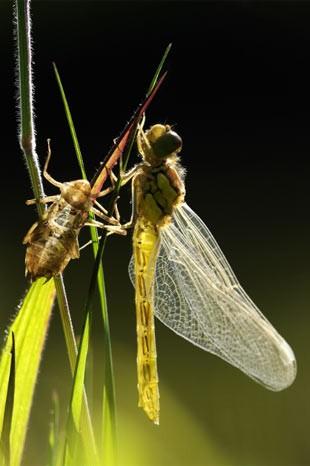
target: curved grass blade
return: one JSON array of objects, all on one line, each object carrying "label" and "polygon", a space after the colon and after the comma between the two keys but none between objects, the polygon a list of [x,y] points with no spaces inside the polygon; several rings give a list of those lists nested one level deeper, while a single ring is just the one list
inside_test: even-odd
[{"label": "curved grass blade", "polygon": [[65,93],[59,73],[57,67],[55,63],[53,63],[53,67],[63,103],[65,111],[65,113],[68,123],[72,138],[73,143],[74,145],[75,151],[79,165],[83,179],[87,179],[86,173],[84,165],[83,159],[74,124],[69,106]]},{"label": "curved grass blade", "polygon": [[160,62],[156,70],[149,87],[147,94],[148,95],[152,92],[158,81],[160,74],[165,63],[172,46],[172,43],[169,43],[165,50]]},{"label": "curved grass blade", "polygon": [[[9,330],[9,334],[14,332],[16,345],[16,361],[14,402],[12,420],[10,432],[10,466],[17,466],[20,464],[32,401],[34,389],[37,377],[39,366],[55,296],[55,288],[52,279],[48,282],[43,278],[36,281],[30,288],[26,295],[15,319]],[[8,339],[3,350],[0,361],[0,420],[1,432],[3,427],[4,415],[9,383],[11,360],[11,339]]]},{"label": "curved grass blade", "polygon": [[85,409],[83,413],[83,405],[84,381],[89,345],[90,323],[90,317],[88,313],[84,324],[83,333],[85,336],[80,345],[71,394],[70,407],[67,420],[63,466],[75,465],[81,462],[81,457],[85,458],[83,464],[94,466],[101,464],[97,455],[96,445],[91,445],[89,441],[85,441],[87,432],[87,426],[85,423]]},{"label": "curved grass blade", "polygon": [[[78,435],[78,427],[80,423],[81,409],[82,409],[81,400],[82,392],[84,388],[84,378],[85,368],[89,344],[89,322],[84,323],[87,329],[87,339],[83,342],[82,340],[75,373],[71,398],[69,417],[67,425],[67,443],[65,447],[65,464],[70,461],[70,452],[68,452],[68,442],[71,446],[71,450],[75,449],[72,445],[77,442],[76,438],[74,442],[74,434]],[[83,178],[87,179],[82,155],[77,137],[73,120],[62,82],[55,62],[53,65],[57,81],[60,91],[67,119],[81,173]],[[107,310],[104,281],[104,276],[102,264],[100,264],[97,280],[101,310],[103,316],[107,315]],[[96,227],[90,227],[90,231],[94,254],[96,257],[99,239]]]}]

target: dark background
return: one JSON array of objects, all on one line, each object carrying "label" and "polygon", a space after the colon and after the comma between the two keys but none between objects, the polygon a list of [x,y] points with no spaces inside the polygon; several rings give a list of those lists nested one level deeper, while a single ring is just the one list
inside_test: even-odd
[{"label": "dark background", "polygon": [[[130,238],[111,238],[104,258],[115,363],[122,465],[163,466],[211,465],[266,466],[310,466],[309,429],[310,425],[309,388],[309,235],[310,71],[310,2],[62,2],[34,1],[32,5],[37,149],[42,163],[46,153],[46,137],[52,138],[53,157],[50,170],[56,179],[68,180],[80,177],[51,63],[56,61],[66,90],[88,172],[90,177],[147,89],[151,77],[167,44],[174,43],[167,65],[169,75],[147,114],[148,125],[163,122],[175,124],[183,139],[182,161],[187,170],[187,201],[209,226],[247,292],[294,349],[298,363],[298,376],[293,386],[282,393],[269,392],[220,360],[188,344],[158,323],[157,333],[162,408],[160,428],[154,428],[137,408],[135,361],[135,326],[133,290],[128,279],[127,266],[130,256]],[[32,197],[28,177],[17,141],[14,75],[14,48],[11,3],[0,1],[1,85],[1,191],[2,207],[0,252],[1,256],[0,281],[1,329],[2,335],[25,289],[23,236],[35,218],[35,210],[24,205],[24,200]],[[52,388],[59,391],[64,406],[68,395],[69,372],[59,319],[55,310],[46,347],[29,432],[24,465],[41,465],[43,461]],[[84,250],[81,259],[70,264],[65,274],[77,332],[81,324],[81,309],[87,289],[92,264],[91,251]],[[125,190],[122,213],[125,221],[129,214]],[[54,189],[46,184],[46,193],[52,194]]]}]

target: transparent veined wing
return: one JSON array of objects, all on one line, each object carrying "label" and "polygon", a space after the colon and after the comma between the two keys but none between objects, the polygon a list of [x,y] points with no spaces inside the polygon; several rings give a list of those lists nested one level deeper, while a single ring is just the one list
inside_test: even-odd
[{"label": "transparent veined wing", "polygon": [[[175,210],[172,223],[160,231],[160,246],[156,264],[154,284],[154,299],[155,315],[172,330],[192,343],[224,359],[270,390],[278,391],[287,387],[294,381],[296,374],[296,363],[294,354],[290,347],[258,309],[242,288],[214,238],[206,226],[185,202]],[[130,269],[131,280],[133,278],[133,269],[131,264]]]}]

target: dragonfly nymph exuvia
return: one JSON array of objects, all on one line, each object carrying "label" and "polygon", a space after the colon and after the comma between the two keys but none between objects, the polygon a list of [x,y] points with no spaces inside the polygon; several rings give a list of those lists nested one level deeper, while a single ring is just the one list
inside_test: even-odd
[{"label": "dragonfly nymph exuvia", "polygon": [[[66,182],[60,182],[51,177],[47,170],[51,154],[49,140],[48,143],[48,154],[42,175],[53,185],[59,188],[60,194],[51,196],[47,196],[40,199],[41,203],[52,203],[41,219],[34,223],[24,238],[22,243],[27,246],[25,259],[26,273],[33,280],[42,277],[50,278],[62,273],[70,260],[80,258],[78,236],[82,227],[88,225],[106,229],[112,233],[126,234],[125,230],[121,228],[117,219],[108,216],[106,211],[96,199],[105,195],[113,190],[112,186],[99,193],[93,191],[89,181],[82,179]],[[106,224],[89,217],[91,213],[104,220]],[[26,202],[29,205],[36,203],[35,199]]]},{"label": "dragonfly nymph exuvia", "polygon": [[184,173],[180,164],[178,155],[182,147],[182,138],[168,125],[156,124],[146,131],[140,126],[137,137],[137,146],[143,161],[124,177],[124,183],[132,177],[134,211],[133,256],[129,268],[130,277],[135,287],[137,330],[137,363],[139,404],[154,423],[159,423],[159,397],[154,315],[176,333],[195,345],[224,359],[270,390],[280,391],[292,384],[296,375],[296,363],[293,351],[244,291],[210,231],[201,219],[185,202]]}]

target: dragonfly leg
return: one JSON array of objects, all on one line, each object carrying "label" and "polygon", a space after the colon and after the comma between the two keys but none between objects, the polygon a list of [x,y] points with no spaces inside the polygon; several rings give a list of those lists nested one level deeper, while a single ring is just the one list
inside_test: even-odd
[{"label": "dragonfly leg", "polygon": [[99,217],[103,219],[107,222],[113,225],[119,225],[119,223],[118,219],[111,216],[109,216],[105,213],[102,212],[94,207],[93,207],[89,210]]},{"label": "dragonfly leg", "polygon": [[109,236],[113,234],[118,234],[124,236],[128,235],[127,234],[127,232],[125,228],[121,225],[117,226],[112,225],[108,226],[110,225],[106,226],[107,234],[107,236]]},{"label": "dragonfly leg", "polygon": [[[122,225],[120,223],[120,216],[117,204],[117,198],[113,208],[113,212],[116,218],[107,216],[107,211],[99,202],[95,200],[94,203],[103,213],[106,216],[104,217],[96,212],[99,212],[94,207],[91,209],[95,214],[104,219],[110,223],[116,224],[117,222],[119,228],[123,231],[128,229],[132,227],[134,215],[134,207],[132,210],[130,221]],[[120,174],[121,180],[121,186],[123,186],[133,178],[140,169],[141,165],[140,163],[132,168],[128,171]],[[95,198],[102,197],[112,192],[115,188],[115,184],[118,179],[111,169],[107,169],[111,182],[111,186],[108,188],[100,192]]]},{"label": "dragonfly leg", "polygon": [[101,238],[101,236],[99,236],[98,239],[98,241],[90,240],[84,244],[85,245],[79,247],[79,249],[80,251],[90,245],[94,243],[98,243]]},{"label": "dragonfly leg", "polygon": [[113,187],[109,187],[99,193],[96,197],[96,198],[101,197],[103,197],[107,195],[113,191],[114,189]]},{"label": "dragonfly leg", "polygon": [[[132,203],[131,215],[130,220],[121,226],[126,230],[132,228],[134,223],[135,217],[135,204],[134,187],[134,183],[132,179],[131,191],[132,191],[131,195]],[[136,168],[135,166],[134,168]]]},{"label": "dragonfly leg", "polygon": [[112,192],[115,188],[115,184],[118,178],[117,177],[110,168],[106,167],[111,183],[111,186],[100,192],[99,193],[96,197],[103,197]]},{"label": "dragonfly leg", "polygon": [[127,184],[136,174],[140,169],[142,165],[142,164],[139,163],[130,169],[128,171],[121,174],[121,186],[123,186]]},{"label": "dragonfly leg", "polygon": [[54,195],[50,196],[46,196],[38,200],[34,199],[27,200],[25,201],[26,205],[33,205],[37,203],[44,204],[52,202],[54,202],[59,199],[59,195]]},{"label": "dragonfly leg", "polygon": [[[114,217],[110,217],[109,218],[107,209],[104,208],[98,201],[94,201],[94,203],[101,211],[107,217],[107,221],[111,221],[109,220],[112,219],[114,223],[115,219],[117,222],[118,223],[120,223],[120,218],[118,209],[117,204],[115,204],[114,211],[115,211],[115,215],[116,219],[112,218]],[[97,214],[95,215],[102,216],[98,214]]]},{"label": "dragonfly leg", "polygon": [[108,233],[106,234],[119,234],[125,236],[127,233],[126,229],[121,225],[107,225],[92,219],[90,219],[83,225],[88,226],[95,226],[95,227],[107,230]]},{"label": "dragonfly leg", "polygon": [[[109,236],[112,234],[119,234],[124,236],[128,233],[123,229],[122,225],[115,230],[110,230],[107,232],[107,236]],[[91,240],[87,242],[82,246],[79,249],[80,251],[90,245],[94,243],[98,243],[101,239],[101,236],[99,236],[98,238],[98,242],[97,240]],[[85,224],[88,225],[93,226],[95,225],[89,224]],[[111,225],[110,228],[113,228]],[[105,226],[107,227],[109,226]],[[105,228],[107,229],[109,228]],[[98,228],[98,225],[97,226]]]},{"label": "dragonfly leg", "polygon": [[136,138],[138,150],[140,154],[141,154],[144,159],[145,150],[151,150],[151,145],[148,139],[144,130],[143,129],[145,121],[145,114],[142,121],[138,126],[137,138]]},{"label": "dragonfly leg", "polygon": [[115,183],[117,182],[118,178],[114,173],[112,169],[108,169],[108,171],[111,183],[113,188],[115,187]]},{"label": "dragonfly leg", "polygon": [[26,244],[30,242],[32,235],[33,231],[35,230],[38,225],[39,222],[38,221],[34,223],[28,231],[24,238],[23,239],[22,244]]},{"label": "dragonfly leg", "polygon": [[59,188],[61,188],[63,184],[63,183],[56,181],[47,171],[49,163],[51,156],[51,150],[50,143],[50,139],[47,140],[48,148],[48,152],[46,160],[43,171],[43,175],[50,183]]},{"label": "dragonfly leg", "polygon": [[102,212],[106,215],[108,214],[107,208],[106,210],[96,199],[94,202],[94,203],[101,211]]},{"label": "dragonfly leg", "polygon": [[[119,224],[114,226],[117,228],[113,228],[113,226],[105,225],[98,222],[96,222],[95,226],[94,224],[91,220],[84,225],[93,226],[94,226],[108,230],[107,232],[107,236],[115,233],[118,234],[125,236],[127,233],[125,226]],[[89,240],[91,241],[89,241],[79,248],[79,250],[81,250],[92,244],[96,242],[97,243],[101,238],[101,236],[99,236],[97,241]],[[108,220],[112,219],[108,216]]]},{"label": "dragonfly leg", "polygon": [[[105,215],[103,216],[97,212],[96,213],[93,207],[92,209],[99,217],[103,218],[108,222],[110,223],[119,225],[120,223],[120,216],[117,204],[118,197],[114,203],[113,210],[113,214],[114,212],[116,218],[108,216],[108,212],[99,202],[95,200],[94,203],[102,212]],[[115,189],[116,181],[118,180],[117,176],[113,173],[112,169],[107,169],[111,183],[111,187],[110,187],[103,191],[99,193],[96,197],[102,197],[108,194],[114,190]]]},{"label": "dragonfly leg", "polygon": [[117,199],[114,206],[114,213],[116,218],[118,222],[119,224],[120,222],[120,215],[118,207],[117,202],[118,199]]}]

